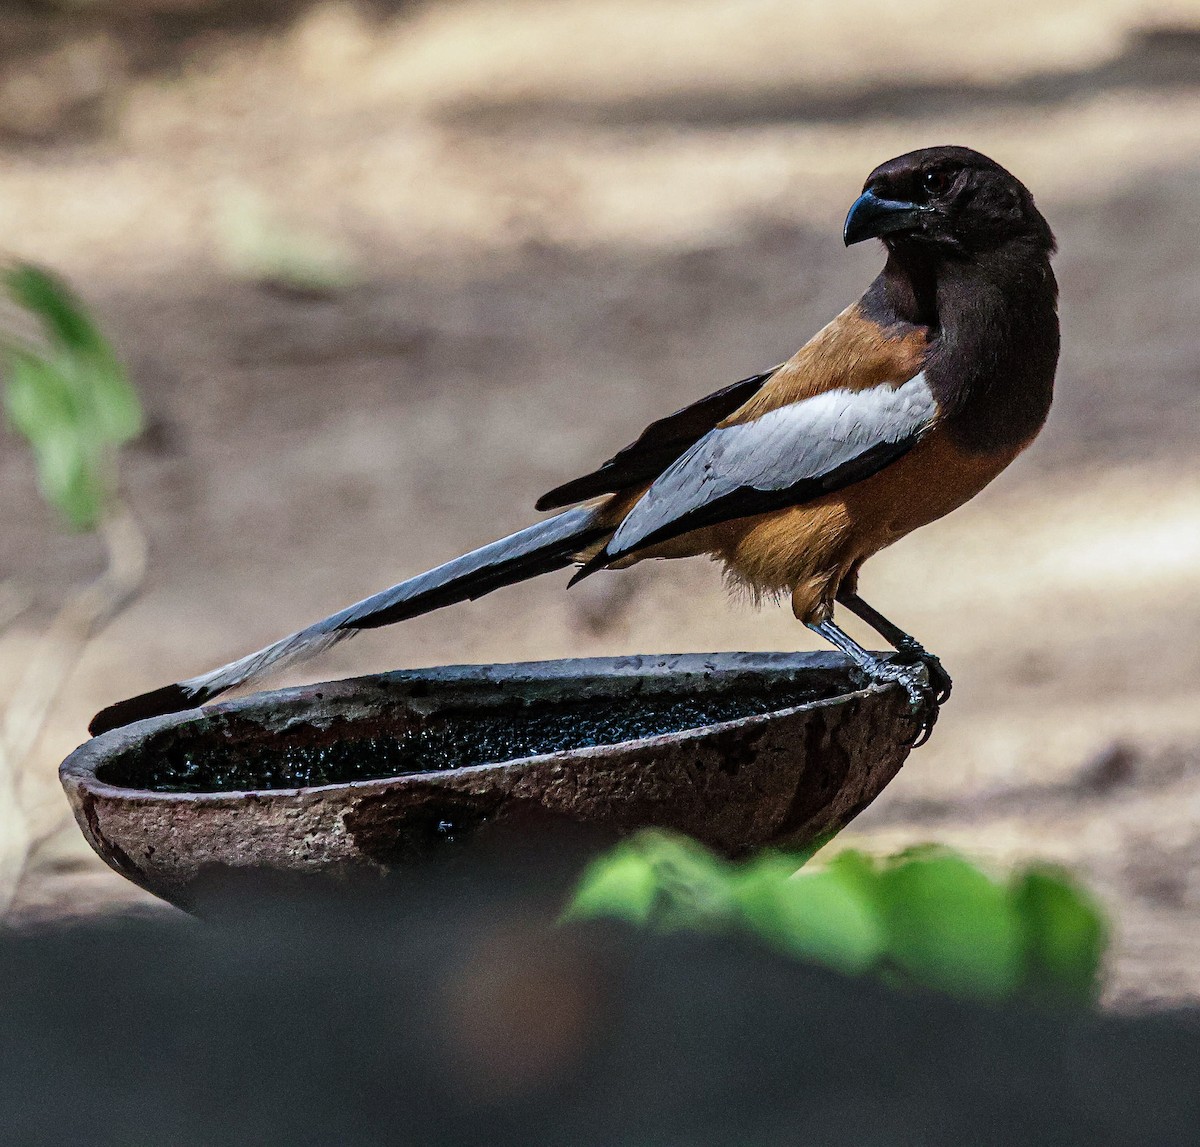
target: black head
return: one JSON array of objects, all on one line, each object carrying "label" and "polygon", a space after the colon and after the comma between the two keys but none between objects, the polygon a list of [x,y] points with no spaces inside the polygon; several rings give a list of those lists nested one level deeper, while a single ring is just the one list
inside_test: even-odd
[{"label": "black head", "polygon": [[882,238],[892,250],[914,245],[965,254],[984,252],[1014,241],[1028,243],[1048,254],[1055,248],[1054,236],[1024,185],[996,162],[967,147],[943,146],[914,151],[881,164],[868,176],[863,193],[851,208],[843,228],[846,246],[874,237]]}]

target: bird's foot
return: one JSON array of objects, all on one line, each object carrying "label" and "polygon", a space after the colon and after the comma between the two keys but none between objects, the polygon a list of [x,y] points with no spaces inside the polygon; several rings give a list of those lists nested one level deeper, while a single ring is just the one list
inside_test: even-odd
[{"label": "bird's foot", "polygon": [[951,695],[953,686],[952,678],[944,668],[939,657],[925,649],[919,642],[911,638],[899,644],[896,661],[905,664],[919,664],[925,667],[930,685],[933,690],[937,706],[944,705]]},{"label": "bird's foot", "polygon": [[[906,690],[911,713],[920,719],[920,724],[912,742],[912,747],[918,747],[928,741],[938,718],[943,697],[943,687],[935,682],[926,662],[922,659],[905,659],[893,658],[888,660],[872,659],[872,663],[859,669],[862,677],[870,684],[899,684]],[[942,670],[947,686],[950,680]],[[948,697],[948,688],[944,692]]]}]

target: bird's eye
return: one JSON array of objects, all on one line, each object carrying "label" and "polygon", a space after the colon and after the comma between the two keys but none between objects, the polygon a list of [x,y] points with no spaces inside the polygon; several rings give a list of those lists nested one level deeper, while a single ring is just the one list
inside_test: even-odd
[{"label": "bird's eye", "polygon": [[921,184],[924,191],[931,196],[943,195],[950,187],[952,182],[950,175],[943,171],[926,171],[922,177]]}]

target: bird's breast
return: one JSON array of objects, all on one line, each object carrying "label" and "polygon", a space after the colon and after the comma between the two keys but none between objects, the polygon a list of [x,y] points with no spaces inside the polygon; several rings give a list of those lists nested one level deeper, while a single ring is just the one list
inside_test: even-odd
[{"label": "bird's breast", "polygon": [[874,553],[916,529],[942,517],[972,499],[997,476],[1021,453],[1022,443],[986,451],[965,449],[948,430],[938,427],[901,460],[863,482],[842,491],[854,547],[860,559]]}]

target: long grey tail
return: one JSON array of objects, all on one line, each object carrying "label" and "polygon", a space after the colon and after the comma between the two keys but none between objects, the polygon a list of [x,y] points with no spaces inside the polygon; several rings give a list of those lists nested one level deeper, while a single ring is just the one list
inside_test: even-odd
[{"label": "long grey tail", "polygon": [[311,658],[357,632],[402,621],[570,565],[579,551],[611,532],[610,528],[597,524],[593,509],[579,506],[471,552],[374,595],[247,656],[208,673],[116,703],[97,713],[88,729],[94,735],[146,718],[194,708],[230,689],[251,682],[266,673]]}]

